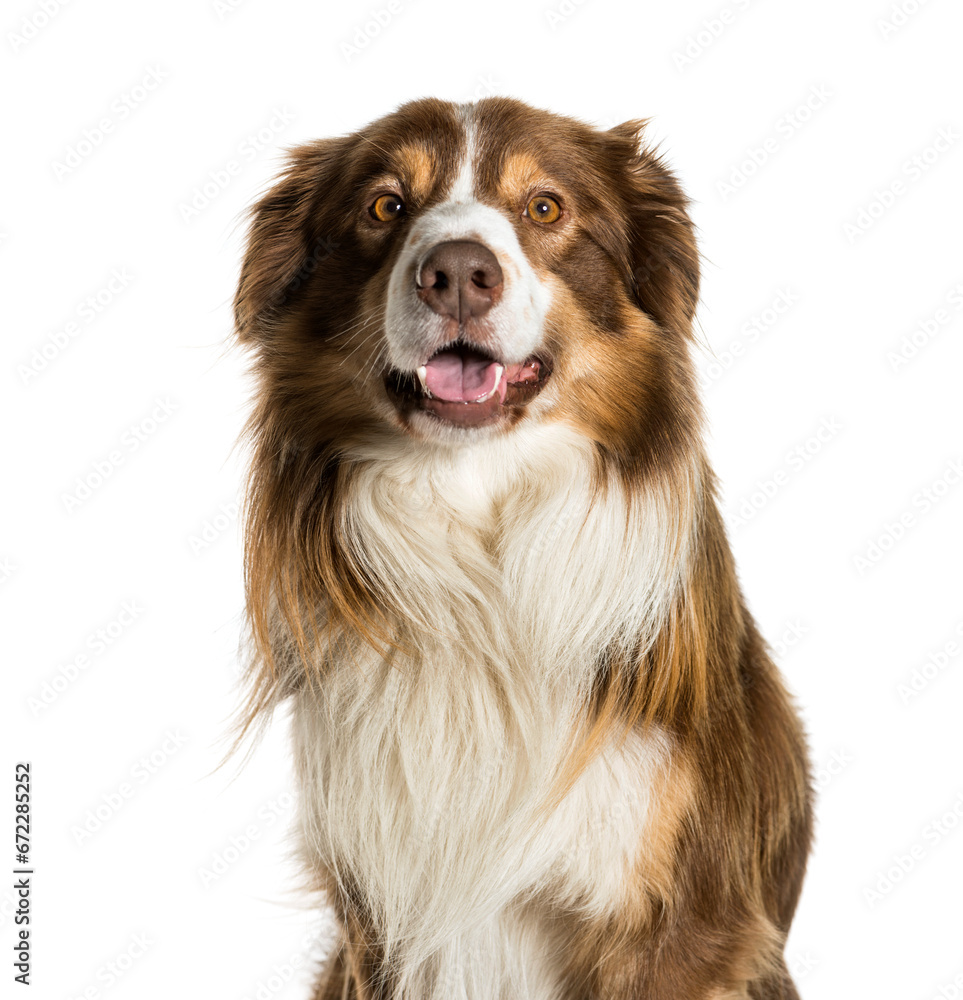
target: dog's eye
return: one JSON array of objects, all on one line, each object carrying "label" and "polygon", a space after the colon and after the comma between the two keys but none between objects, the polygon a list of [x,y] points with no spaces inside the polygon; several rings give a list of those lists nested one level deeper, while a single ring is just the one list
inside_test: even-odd
[{"label": "dog's eye", "polygon": [[526,215],[535,221],[546,224],[554,223],[560,218],[562,210],[559,202],[553,197],[541,194],[530,199],[526,209]]},{"label": "dog's eye", "polygon": [[378,197],[369,209],[371,215],[380,222],[392,222],[405,214],[405,205],[401,198],[392,194],[385,194]]}]

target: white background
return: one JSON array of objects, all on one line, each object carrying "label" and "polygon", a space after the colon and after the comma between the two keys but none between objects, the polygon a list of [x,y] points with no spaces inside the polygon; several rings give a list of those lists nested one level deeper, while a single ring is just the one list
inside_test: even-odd
[{"label": "white background", "polygon": [[[804,998],[963,996],[963,725],[961,405],[963,82],[959,68],[963,9],[951,0],[638,3],[625,0],[457,5],[441,0],[310,2],[251,0],[158,3],[14,1],[2,13],[4,138],[0,257],[3,279],[1,612],[4,624],[0,869],[13,869],[13,762],[33,762],[33,994],[36,998],[306,998],[309,942],[323,921],[301,902],[284,832],[291,817],[285,724],[279,720],[248,766],[217,769],[237,694],[243,580],[235,510],[243,475],[243,453],[233,450],[250,394],[241,353],[228,347],[244,210],[277,171],[283,146],[355,129],[411,97],[507,94],[606,126],[645,115],[690,194],[706,261],[701,326],[710,441],[745,590],[805,715],[820,787],[817,844],[788,950]],[[3,984],[12,979],[12,875],[0,879]],[[97,145],[84,136],[108,119]]]}]

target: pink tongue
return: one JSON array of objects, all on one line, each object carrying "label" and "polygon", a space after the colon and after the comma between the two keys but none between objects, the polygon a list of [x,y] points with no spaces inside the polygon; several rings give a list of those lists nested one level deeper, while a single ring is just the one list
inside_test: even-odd
[{"label": "pink tongue", "polygon": [[[491,392],[495,386],[498,375],[497,364],[485,356],[472,352],[460,352],[452,350],[439,352],[426,363],[425,383],[433,397],[446,401],[473,402]],[[506,380],[502,379],[498,393],[503,399],[506,387]]]}]

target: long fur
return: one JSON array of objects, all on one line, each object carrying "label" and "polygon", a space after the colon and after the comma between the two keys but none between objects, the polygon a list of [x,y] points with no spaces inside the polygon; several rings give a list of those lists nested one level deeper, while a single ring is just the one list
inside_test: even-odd
[{"label": "long fur", "polygon": [[[810,793],[802,729],[741,597],[700,438],[700,415],[689,352],[698,283],[697,252],[684,197],[663,162],[639,143],[639,121],[604,132],[500,98],[468,106],[416,101],[354,135],[301,147],[274,189],[257,204],[235,304],[239,337],[253,347],[259,394],[249,426],[253,448],[246,531],[248,607],[254,650],[243,732],[290,699],[300,798],[298,843],[309,886],[325,891],[342,924],[342,942],[318,987],[317,998],[504,999],[795,997],[781,954],[803,876],[810,837]],[[535,401],[512,408],[493,433],[434,428],[386,394],[384,378],[412,338],[404,274],[426,239],[460,238],[459,224],[497,245],[517,195],[544,186],[548,177],[568,193],[574,220],[546,235],[514,220],[499,253],[506,266],[538,278],[532,306],[555,369]],[[393,236],[361,219],[366,197],[386,175],[402,185],[415,215]],[[526,308],[520,286],[498,314],[510,345],[512,320]]]}]

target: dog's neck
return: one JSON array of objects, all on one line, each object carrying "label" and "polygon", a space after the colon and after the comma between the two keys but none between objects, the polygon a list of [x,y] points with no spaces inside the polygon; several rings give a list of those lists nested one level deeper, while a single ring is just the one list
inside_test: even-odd
[{"label": "dog's neck", "polygon": [[517,662],[541,664],[546,676],[594,667],[585,660],[617,636],[637,655],[652,643],[685,574],[698,478],[694,470],[681,482],[655,482],[631,499],[616,476],[609,474],[589,441],[558,423],[528,428],[472,446],[448,449],[412,442],[408,449],[371,447],[355,458],[342,504],[342,542],[365,569],[379,602],[397,610],[426,663],[458,648],[464,658],[517,677]]}]

